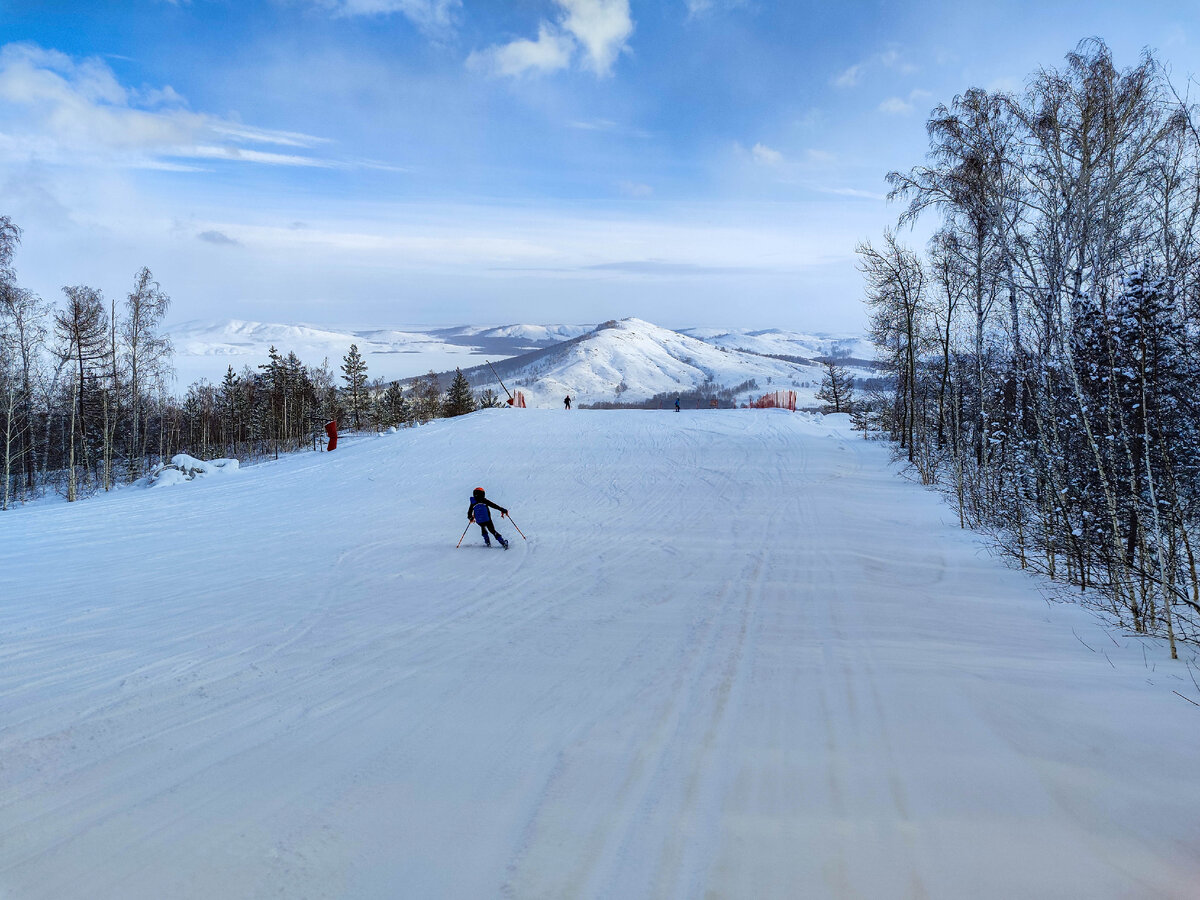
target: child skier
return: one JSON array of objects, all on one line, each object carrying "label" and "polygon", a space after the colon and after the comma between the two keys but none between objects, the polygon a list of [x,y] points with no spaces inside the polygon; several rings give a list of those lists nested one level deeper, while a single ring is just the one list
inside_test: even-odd
[{"label": "child skier", "polygon": [[506,550],[509,546],[509,542],[496,531],[489,509],[495,509],[500,511],[502,517],[508,514],[506,509],[486,499],[484,488],[476,487],[469,502],[468,515],[468,520],[480,526],[483,538],[486,546],[491,546],[489,530]]}]

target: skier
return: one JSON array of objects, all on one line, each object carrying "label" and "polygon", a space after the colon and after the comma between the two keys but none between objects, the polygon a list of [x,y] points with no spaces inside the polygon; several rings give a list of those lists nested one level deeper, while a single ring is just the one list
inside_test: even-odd
[{"label": "skier", "polygon": [[679,412],[681,407],[680,404],[680,398],[681,397],[677,396],[674,402],[674,407],[676,412]]},{"label": "skier", "polygon": [[489,508],[499,510],[503,518],[508,513],[506,509],[486,499],[484,488],[476,487],[469,502],[468,515],[468,520],[480,526],[482,535],[486,546],[491,546],[489,530],[506,550],[509,546],[509,542],[496,531]]},{"label": "skier", "polygon": [[564,400],[565,409],[570,411],[571,407],[571,399],[569,393]]}]

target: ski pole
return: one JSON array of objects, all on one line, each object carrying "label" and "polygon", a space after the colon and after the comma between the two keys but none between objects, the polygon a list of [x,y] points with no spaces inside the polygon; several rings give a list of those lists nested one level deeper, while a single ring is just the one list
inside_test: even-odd
[{"label": "ski pole", "polygon": [[463,539],[465,539],[465,535],[467,531],[472,523],[469,521],[459,541],[456,545],[456,550],[460,547]]},{"label": "ski pole", "polygon": [[513,395],[508,390],[492,365],[486,358],[485,361],[502,387],[505,390],[506,394],[509,398],[509,404],[513,403]]},{"label": "ski pole", "polygon": [[527,538],[512,519],[511,515],[505,513],[503,517],[507,517],[516,529],[523,539],[527,541]]}]

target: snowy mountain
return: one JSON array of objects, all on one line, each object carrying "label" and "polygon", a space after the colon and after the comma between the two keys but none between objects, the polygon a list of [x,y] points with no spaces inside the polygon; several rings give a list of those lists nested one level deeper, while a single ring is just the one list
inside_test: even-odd
[{"label": "snowy mountain", "polygon": [[[635,318],[606,322],[577,339],[494,366],[509,388],[520,387],[532,406],[557,406],[568,392],[580,405],[608,402],[639,402],[664,393],[714,392],[719,389],[733,390],[738,403],[773,390],[795,389],[801,406],[817,405],[814,396],[823,374],[819,366],[782,360],[731,349]],[[475,384],[495,384],[486,366],[467,373]],[[800,346],[779,340],[770,346],[778,348]],[[810,350],[821,350],[820,344],[811,343]]]},{"label": "snowy mountain", "polygon": [[686,328],[679,331],[684,334],[697,338],[715,346],[759,354],[796,357],[811,359],[817,357],[848,357],[856,359],[870,360],[875,358],[875,349],[871,342],[860,335],[848,334],[812,334],[775,329],[759,330],[728,330],[697,328]]},{"label": "snowy mountain", "polygon": [[491,340],[496,339],[517,341],[524,345],[537,346],[546,346],[582,335],[593,329],[594,325],[538,325],[517,324],[497,327],[481,326],[469,326],[452,329],[440,329],[433,332],[451,339],[468,340]]},{"label": "snowy mountain", "polygon": [[[601,325],[547,325],[461,326],[441,328],[335,328],[240,321],[183,323],[170,329],[175,346],[178,384],[186,385],[200,378],[218,382],[229,364],[237,371],[264,363],[271,345],[283,352],[294,351],[305,364],[318,365],[326,360],[335,371],[352,343],[366,359],[370,376],[404,380],[430,371],[449,372],[461,367],[476,386],[499,388],[482,358],[490,359],[509,388],[520,387],[532,405],[557,406],[568,392],[581,403],[640,402],[661,393],[736,389],[738,403],[776,389],[796,389],[800,404],[813,407],[822,372],[810,359],[826,356],[849,356],[856,360],[870,357],[869,343],[850,335],[815,335],[779,330],[758,331],[707,329],[670,330],[634,317]],[[851,370],[859,378],[875,375],[867,366]]]}]

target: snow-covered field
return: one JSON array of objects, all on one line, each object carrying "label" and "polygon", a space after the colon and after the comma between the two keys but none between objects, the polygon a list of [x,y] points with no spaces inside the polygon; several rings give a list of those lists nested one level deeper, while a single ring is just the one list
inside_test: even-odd
[{"label": "snow-covered field", "polygon": [[[304,454],[156,490],[129,490],[75,505],[35,505],[0,518],[0,896],[15,898],[415,897],[1195,898],[1200,887],[1200,711],[1172,691],[1200,700],[1185,669],[1156,644],[1106,630],[1081,608],[1046,604],[1032,580],[991,560],[933,495],[891,474],[884,447],[859,440],[843,425],[777,411],[585,412],[493,410],[380,437],[351,438],[333,454]],[[484,549],[476,530],[456,549],[471,487],[509,507],[529,542],[503,521],[512,550]]]}]

